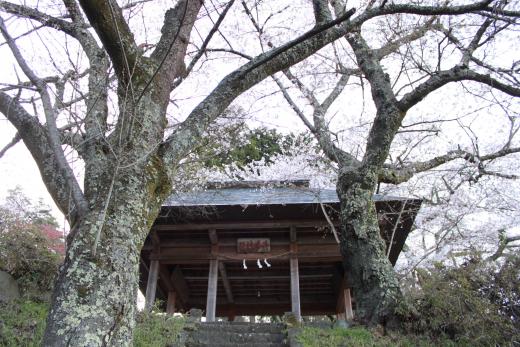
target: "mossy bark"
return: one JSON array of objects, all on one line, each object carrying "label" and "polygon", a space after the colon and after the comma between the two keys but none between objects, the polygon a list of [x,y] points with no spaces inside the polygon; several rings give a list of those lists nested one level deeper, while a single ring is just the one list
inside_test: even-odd
[{"label": "mossy bark", "polygon": [[360,170],[345,171],[341,173],[337,183],[337,190],[341,205],[340,217],[341,221],[341,229],[340,248],[343,258],[343,262],[348,283],[351,287],[356,301],[356,318],[366,324],[372,325],[396,320],[396,308],[404,301],[395,272],[385,252],[385,245],[380,234],[373,196],[377,172],[359,169]]},{"label": "mossy bark", "polygon": [[[44,342],[44,346],[126,346],[131,344],[138,286],[138,271],[140,251],[150,227],[160,208],[164,193],[157,191],[157,179],[161,174],[157,169],[157,164],[152,161],[145,165],[140,165],[130,170],[119,172],[107,206],[101,198],[91,209],[89,214],[75,227],[74,236],[68,248],[66,258],[58,279],[52,301],[52,308],[47,321],[47,327]],[[109,174],[99,183],[100,187],[111,185]],[[106,214],[100,218],[106,206]]]}]

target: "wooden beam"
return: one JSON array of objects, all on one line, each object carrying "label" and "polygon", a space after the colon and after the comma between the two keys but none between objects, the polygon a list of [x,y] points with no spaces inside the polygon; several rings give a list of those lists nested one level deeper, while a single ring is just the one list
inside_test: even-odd
[{"label": "wooden beam", "polygon": [[[188,257],[173,257],[169,258],[162,258],[161,263],[167,264],[198,265],[207,264],[211,257],[201,258],[192,259]],[[299,262],[302,263],[309,262],[318,263],[322,263],[327,264],[333,262],[341,261],[342,259],[340,255],[334,255],[326,256],[328,255],[319,256],[305,256],[299,257]],[[256,261],[260,257],[243,257],[248,261]],[[281,256],[276,259],[279,260],[288,260],[290,256]],[[229,256],[221,256],[223,257],[218,257],[218,259],[229,261]],[[269,258],[269,256],[263,255],[262,260],[264,257]]]},{"label": "wooden beam", "polygon": [[150,269],[148,276],[148,278],[145,299],[145,311],[150,312],[155,300],[156,291],[157,287],[157,283],[159,272],[159,260],[151,260]]},{"label": "wooden beam", "polygon": [[[175,239],[165,240],[161,240],[161,249],[174,248],[194,248],[199,247],[202,245],[200,240],[194,240],[186,236],[181,237],[176,237]],[[298,235],[298,244],[303,245],[337,245],[337,244],[333,237],[329,234],[324,235],[316,233],[315,235]],[[218,243],[220,247],[236,247],[237,240],[237,236],[218,236]],[[284,246],[289,247],[290,241],[280,235],[278,238],[274,236],[270,237],[270,242],[271,246]],[[145,250],[152,251],[154,247],[150,244],[145,244],[142,249]]]},{"label": "wooden beam", "polygon": [[211,322],[215,321],[216,305],[217,298],[218,276],[218,259],[210,259],[210,265],[208,277],[208,286],[206,306],[206,321]]},{"label": "wooden beam", "polygon": [[[282,304],[286,305],[289,311],[291,308],[291,299],[289,295],[285,296],[259,297],[254,293],[256,295],[245,297],[235,297],[235,302],[232,304],[222,303],[218,302],[217,307],[222,306],[230,306],[234,304],[237,308],[241,305],[256,305],[260,311],[262,304],[271,305]],[[300,296],[301,302],[303,308],[306,309],[306,307],[316,305],[316,306],[323,305],[328,307],[329,313],[333,314],[335,311],[336,299],[333,295],[327,294],[309,294]],[[205,295],[200,296],[194,296],[190,298],[189,304],[193,307],[197,307],[204,308],[207,301]]]},{"label": "wooden beam", "polygon": [[167,306],[166,310],[167,314],[173,314],[175,313],[176,303],[176,292],[174,291],[169,291],[168,293]]},{"label": "wooden beam", "polygon": [[[264,276],[263,274],[256,275],[250,275],[248,274],[232,276],[228,276],[228,280],[258,281],[258,280],[262,281],[273,280],[285,280],[290,278],[290,275],[269,275],[267,271]],[[325,273],[323,274],[301,275],[300,278],[305,279],[317,279],[330,278],[334,275]],[[185,279],[191,281],[206,281],[208,276],[186,276]]]},{"label": "wooden beam", "polygon": [[278,260],[288,260],[290,253],[296,254],[299,259],[303,261],[307,258],[312,261],[316,258],[330,258],[331,262],[342,260],[338,244],[317,244],[313,245],[307,244],[305,245],[298,245],[297,249],[289,245],[289,247],[279,245],[271,245],[271,252],[267,253],[251,253],[245,254],[237,252],[236,246],[230,246],[214,245],[210,247],[206,246],[187,248],[173,248],[162,249],[160,254],[151,253],[150,259],[159,260],[163,263],[168,264],[174,264],[178,261],[192,260],[203,260],[202,263],[216,256],[221,259],[229,261],[233,259],[240,262],[243,259],[250,260],[254,260],[266,258],[275,258]]},{"label": "wooden beam", "polygon": [[[269,221],[263,220],[249,222],[241,222],[201,223],[177,224],[156,224],[153,228],[158,231],[167,231],[190,230],[209,230],[213,229],[220,230],[249,229],[268,228],[288,228],[292,226],[297,227],[320,227],[329,225],[326,221],[319,219],[315,220],[295,222],[294,220]],[[278,231],[282,232],[287,232],[287,229]],[[339,227],[339,221],[334,221],[338,225]]]},{"label": "wooden beam", "polygon": [[220,276],[225,290],[227,299],[229,303],[233,303],[234,301],[233,295],[230,283],[228,278],[227,273],[224,262],[220,261],[218,265],[219,269]]}]

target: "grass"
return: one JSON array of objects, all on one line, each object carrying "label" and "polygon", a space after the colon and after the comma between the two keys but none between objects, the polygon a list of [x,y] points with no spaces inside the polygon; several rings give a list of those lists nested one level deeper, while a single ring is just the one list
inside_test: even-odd
[{"label": "grass", "polygon": [[21,300],[5,304],[0,304],[0,346],[13,347],[23,346],[26,347],[40,346],[42,340],[45,327],[45,321],[48,310],[48,304],[25,300]]},{"label": "grass", "polygon": [[[40,303],[28,300],[20,300],[9,303],[0,303],[0,346],[5,347],[36,347],[41,345],[45,328],[46,318],[49,307],[48,303]],[[185,320],[181,317],[173,317],[163,314],[150,313],[152,314],[139,314],[137,318],[137,323],[134,332],[134,347],[163,347],[171,345],[175,345],[184,326]]]},{"label": "grass", "polygon": [[182,317],[174,317],[164,314],[155,314],[157,313],[145,314],[140,313],[138,317],[136,327],[134,331],[134,347],[163,347],[173,345],[175,345],[185,324],[185,319]]},{"label": "grass", "polygon": [[376,332],[362,327],[340,328],[330,328],[302,327],[297,336],[298,342],[304,347],[346,347],[350,346],[355,347],[428,347],[432,346],[455,347],[454,342],[446,339],[441,339],[438,341],[432,341],[422,336],[408,335],[400,335],[382,336]]}]

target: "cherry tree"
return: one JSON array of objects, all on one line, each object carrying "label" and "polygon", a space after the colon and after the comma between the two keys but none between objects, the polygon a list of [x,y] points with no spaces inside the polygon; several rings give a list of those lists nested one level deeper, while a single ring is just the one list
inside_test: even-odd
[{"label": "cherry tree", "polygon": [[[426,198],[428,191],[437,195],[427,203],[437,203],[438,223],[423,223],[422,228],[436,228],[434,245],[425,246],[424,259],[433,252],[440,252],[441,244],[468,218],[470,206],[450,211],[454,218],[448,218],[447,207],[451,199],[456,200],[455,193],[490,177],[502,180],[517,180],[516,165],[496,163],[520,152],[518,137],[518,99],[520,92],[518,77],[518,55],[510,51],[509,44],[516,34],[519,12],[514,10],[518,4],[506,2],[490,2],[485,7],[491,11],[468,9],[478,4],[452,7],[453,12],[444,12],[441,6],[422,7],[421,11],[397,10],[408,6],[369,1],[363,14],[375,11],[390,11],[389,15],[362,22],[342,39],[329,46],[329,51],[305,66],[287,69],[273,77],[287,103],[316,138],[325,156],[338,167],[336,188],[341,202],[341,249],[347,276],[356,298],[358,318],[371,323],[392,321],[406,311],[398,281],[386,255],[384,244],[380,236],[372,195],[376,190],[388,193],[403,192],[407,183],[414,195]],[[317,18],[326,21],[345,12],[340,2],[314,2]],[[518,238],[501,235],[499,251]],[[480,134],[492,131],[497,135],[490,142],[479,139]],[[255,19],[251,18],[254,27],[261,33]],[[452,82],[459,82],[459,89],[453,87]],[[438,107],[444,102],[452,107]],[[474,190],[470,195],[479,196]]]},{"label": "cherry tree", "polygon": [[[328,99],[316,97],[313,129],[326,155],[338,162],[339,172],[337,187],[342,205],[342,250],[348,275],[356,285],[359,316],[369,322],[383,321],[392,316],[401,298],[396,278],[384,255],[371,198],[378,181],[397,183],[431,165],[429,161],[404,165],[386,165],[392,141],[408,111],[429,94],[450,82],[470,80],[485,84],[511,96],[520,95],[514,77],[516,67],[493,70],[483,57],[475,55],[488,38],[514,26],[518,13],[501,1],[486,0],[460,5],[443,2],[418,2],[398,4],[372,1],[347,4],[337,1],[315,0],[311,2],[243,1],[239,7],[232,1],[179,0],[171,7],[158,1],[72,0],[53,1],[45,5],[25,2],[15,3],[1,0],[0,30],[4,39],[3,51],[16,61],[15,78],[7,77],[0,93],[0,112],[17,130],[17,135],[7,147],[21,139],[34,159],[49,193],[71,225],[65,261],[56,284],[44,340],[45,346],[84,345],[130,345],[134,320],[140,250],[163,201],[169,194],[183,160],[200,142],[206,129],[240,96],[277,72],[284,71],[291,81],[297,82],[288,69],[312,56],[330,55],[329,44],[346,40],[356,63],[353,71],[338,64],[340,82]],[[482,21],[472,39],[460,38],[456,30],[446,27],[445,38],[462,52],[459,63],[450,68],[405,67],[425,76],[416,81],[413,75],[399,94],[380,61],[403,42],[411,42],[425,30],[406,35],[399,31],[391,35],[381,50],[372,49],[361,29],[379,21],[393,21],[401,16],[417,17],[424,29],[442,25],[436,18],[467,18],[473,22]],[[369,82],[375,112],[362,160],[337,146],[326,129],[324,115],[351,75]],[[259,33],[274,27],[278,35],[260,46],[247,43],[250,19],[255,19]],[[187,110],[178,107],[177,95],[200,95],[199,88],[204,94]],[[70,162],[81,158],[81,183]],[[468,153],[462,149],[449,153],[446,159],[467,157]],[[224,68],[209,64],[214,59],[233,62]],[[205,79],[193,84],[190,79],[205,72]],[[155,28],[158,13],[164,17],[160,28]]]}]

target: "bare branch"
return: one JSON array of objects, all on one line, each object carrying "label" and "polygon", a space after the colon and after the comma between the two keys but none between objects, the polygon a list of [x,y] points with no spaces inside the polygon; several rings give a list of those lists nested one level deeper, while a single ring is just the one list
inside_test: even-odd
[{"label": "bare branch", "polygon": [[287,90],[287,89],[278,78],[274,75],[272,76],[271,76],[275,82],[277,84],[283,95],[289,105],[307,127],[310,131],[314,133],[316,131],[314,127],[311,123],[307,118],[302,110],[297,105],[289,94]]},{"label": "bare branch", "polygon": [[197,53],[191,61],[186,70],[180,78],[174,84],[174,88],[179,85],[184,77],[189,75],[189,74],[193,69],[195,65],[202,56],[207,50],[207,47],[213,36],[215,32],[217,32],[222,22],[226,16],[229,10],[233,5],[235,0],[230,0],[208,34],[202,45]]},{"label": "bare branch", "polygon": [[313,0],[312,2],[313,6],[313,10],[315,18],[316,25],[320,25],[330,21],[332,20],[332,15],[328,6],[328,0]]},{"label": "bare branch", "polygon": [[[346,165],[351,165],[356,166],[360,164],[355,157],[344,151],[334,144],[328,126],[325,122],[325,115],[331,105],[341,93],[349,80],[350,74],[343,73],[331,92],[321,104],[312,91],[305,86],[303,82],[293,75],[289,69],[285,69],[284,73],[289,80],[296,86],[309,101],[313,109],[313,125],[308,121],[303,112],[297,113],[300,118],[308,128],[314,135],[318,141],[322,150],[332,162],[341,162]],[[284,93],[284,96],[291,105],[292,99],[290,102]]]},{"label": "bare branch", "polygon": [[349,11],[341,19],[313,29],[299,37],[282,46],[263,53],[225,77],[219,84],[191,113],[174,134],[173,133],[160,148],[167,166],[175,163],[189,150],[202,135],[205,128],[210,122],[223,112],[228,105],[239,95],[267,77],[277,72],[285,69],[303,60],[321,48],[346,34],[351,28],[347,25],[335,28],[335,25],[349,18],[355,11]]},{"label": "bare branch", "polygon": [[[64,179],[63,186],[71,195],[74,201],[74,205],[80,215],[86,212],[87,205],[80,187],[67,161],[61,148],[61,142],[59,133],[56,126],[54,110],[47,89],[46,83],[37,76],[30,68],[24,59],[16,45],[7,31],[3,20],[0,16],[0,30],[19,65],[23,71],[31,81],[37,88],[41,98],[46,119],[46,128],[45,135],[54,158],[53,159],[58,167],[59,174]],[[20,129],[7,114],[10,110],[9,107],[15,101],[4,93],[4,108],[2,111],[15,126],[25,142],[24,133]],[[16,113],[20,116],[20,112]],[[68,197],[65,201],[69,201]],[[59,205],[63,202],[57,203]]]},{"label": "bare branch", "polygon": [[248,60],[252,60],[253,58],[253,57],[242,52],[231,49],[217,48],[210,48],[205,50],[208,52],[221,52],[230,53],[239,56]]},{"label": "bare branch", "polygon": [[520,240],[520,236],[516,236],[508,237],[506,235],[506,230],[502,229],[498,231],[499,237],[499,244],[497,250],[491,255],[484,260],[489,261],[495,261],[497,260],[504,255],[504,252],[508,247],[510,243]]},{"label": "bare branch", "polygon": [[423,6],[412,4],[388,4],[383,7],[375,7],[368,9],[359,16],[353,20],[353,23],[360,24],[375,17],[392,14],[410,14],[430,16],[449,15],[460,15],[469,13],[486,12],[495,12],[495,9],[487,6],[495,0],[485,0],[466,5],[458,5],[452,6],[448,5],[440,6],[437,5],[433,6]]},{"label": "bare branch", "polygon": [[21,139],[22,139],[19,133],[16,133],[12,140],[5,146],[0,151],[0,158],[2,158],[8,150],[18,143]]},{"label": "bare branch", "polygon": [[34,20],[44,25],[45,26],[60,30],[70,35],[70,36],[77,37],[78,28],[72,23],[62,19],[53,17],[28,6],[19,5],[0,0],[0,8],[7,13]]},{"label": "bare branch", "polygon": [[[401,167],[397,167],[392,165],[385,165],[379,175],[379,181],[384,183],[397,184],[405,182],[412,178],[415,174],[427,171],[455,160],[462,159],[471,163],[480,163],[493,160],[520,152],[520,147],[513,148],[505,148],[493,153],[481,156],[462,150],[457,150],[451,151],[444,155],[438,156],[427,161],[411,163]],[[479,170],[481,174],[495,175],[504,178],[509,178],[514,179],[518,177],[515,175],[507,175],[486,171],[484,167],[480,167]]]},{"label": "bare branch", "polygon": [[435,22],[437,19],[436,17],[432,17],[423,24],[414,30],[410,33],[401,37],[396,40],[387,42],[384,46],[374,50],[376,56],[377,56],[381,59],[396,51],[405,44],[409,43],[418,39],[422,37],[433,27]]},{"label": "bare branch", "polygon": [[[79,190],[79,185],[77,185],[77,181],[71,182],[68,176],[54,154],[53,148],[47,137],[47,131],[45,127],[39,123],[37,119],[29,114],[25,110],[16,100],[5,93],[0,92],[0,110],[15,127],[38,166],[42,178],[49,192],[56,204],[73,225],[81,214],[81,206],[78,206],[71,192],[67,187],[72,184]],[[82,196],[79,204],[86,204]]]},{"label": "bare branch", "polygon": [[501,91],[509,95],[517,97],[520,96],[520,88],[515,87],[504,83],[488,75],[481,74],[460,66],[456,66],[450,70],[440,71],[434,74],[427,80],[418,86],[412,91],[404,95],[398,103],[401,110],[405,112],[421,101],[432,92],[451,82],[464,81],[472,81],[479,82]]}]

